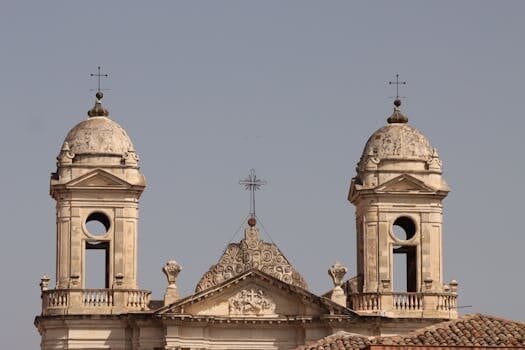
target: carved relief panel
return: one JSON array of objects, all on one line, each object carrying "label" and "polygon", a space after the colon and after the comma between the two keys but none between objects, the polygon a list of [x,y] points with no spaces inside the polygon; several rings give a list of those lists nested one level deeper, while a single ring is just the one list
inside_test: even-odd
[{"label": "carved relief panel", "polygon": [[228,302],[229,306],[229,315],[246,316],[274,315],[276,306],[273,300],[265,295],[262,289],[255,289],[243,289],[233,296],[229,298]]}]

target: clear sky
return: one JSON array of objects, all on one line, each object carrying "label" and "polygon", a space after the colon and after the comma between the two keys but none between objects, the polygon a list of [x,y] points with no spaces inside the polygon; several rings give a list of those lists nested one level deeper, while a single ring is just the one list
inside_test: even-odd
[{"label": "clear sky", "polygon": [[525,69],[525,2],[519,1],[315,1],[187,1],[143,2],[121,1],[3,1],[0,12],[1,63],[0,67],[2,184],[1,216],[4,241],[0,258],[3,303],[0,330],[3,348],[36,349],[40,337],[31,322],[40,309],[38,280],[45,273],[55,278],[55,202],[48,196],[49,174],[55,170],[55,157],[68,130],[84,118],[93,104],[95,81],[88,76],[100,65],[111,75],[104,103],[114,120],[124,126],[133,140],[149,185],[141,200],[139,243],[139,279],[142,288],[151,289],[155,298],[161,299],[166,283],[160,267],[172,257],[184,266],[177,283],[183,294],[191,293],[202,274],[216,261],[249,210],[247,193],[238,183],[253,166],[268,184],[258,195],[257,212],[267,232],[306,279],[313,292],[320,293],[332,287],[326,269],[338,259],[355,272],[355,237],[354,208],[345,198],[366,138],[385,123],[392,109],[393,89],[386,84],[398,72],[408,83],[401,93],[407,97],[402,106],[412,125],[425,132],[444,161],[445,177],[453,191],[445,201],[444,250],[445,280],[459,280],[460,302],[465,313],[482,312],[525,321],[524,223]]}]

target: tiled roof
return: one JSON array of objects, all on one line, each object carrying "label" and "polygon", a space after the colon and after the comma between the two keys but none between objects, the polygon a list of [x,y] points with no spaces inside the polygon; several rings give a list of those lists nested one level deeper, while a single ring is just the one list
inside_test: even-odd
[{"label": "tiled roof", "polygon": [[386,337],[368,337],[342,332],[337,333],[313,343],[300,347],[301,350],[356,350],[365,349],[370,345],[433,346],[467,346],[488,347],[500,346],[525,348],[525,323],[479,314],[465,316],[455,320],[440,323],[420,329],[405,335]]}]

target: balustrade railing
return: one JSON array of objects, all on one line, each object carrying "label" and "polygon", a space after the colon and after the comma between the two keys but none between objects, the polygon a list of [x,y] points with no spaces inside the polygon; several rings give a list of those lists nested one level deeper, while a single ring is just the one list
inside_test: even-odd
[{"label": "balustrade railing", "polygon": [[48,314],[85,313],[107,313],[148,310],[151,295],[151,291],[130,289],[57,289],[42,291],[42,315]]},{"label": "balustrade railing", "polygon": [[361,293],[357,294],[351,294],[351,304],[353,309],[357,311],[377,311],[381,309],[381,299],[380,294],[376,293]]},{"label": "balustrade railing", "polygon": [[426,293],[414,292],[407,293],[389,292],[378,292],[376,293],[354,293],[349,295],[349,305],[353,310],[367,314],[374,314],[395,315],[411,317],[426,315],[438,317],[455,317],[453,315],[457,315],[457,293],[440,293],[430,292]]},{"label": "balustrade railing", "polygon": [[437,310],[446,310],[457,309],[457,303],[456,305],[457,299],[457,295],[449,294],[441,294],[436,297],[438,297],[437,302]]},{"label": "balustrade railing", "polygon": [[83,289],[82,292],[82,302],[83,306],[90,307],[110,307],[114,306],[113,301],[113,289]]},{"label": "balustrade railing", "polygon": [[394,310],[423,310],[423,293],[392,293],[392,302]]},{"label": "balustrade railing", "polygon": [[48,290],[42,293],[43,306],[50,308],[63,308],[68,306],[68,294],[67,290]]},{"label": "balustrade railing", "polygon": [[148,305],[150,301],[151,292],[142,290],[132,290],[127,293],[127,299],[126,306],[130,308],[135,308],[142,309],[147,308]]}]

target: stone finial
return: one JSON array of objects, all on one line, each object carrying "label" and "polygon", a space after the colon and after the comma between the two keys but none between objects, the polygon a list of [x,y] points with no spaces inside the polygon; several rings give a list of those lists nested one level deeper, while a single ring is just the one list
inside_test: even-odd
[{"label": "stone finial", "polygon": [[385,279],[381,279],[381,285],[382,291],[388,292],[391,291],[392,287],[392,284],[390,279],[386,278]]},{"label": "stone finial", "polygon": [[88,116],[91,117],[108,117],[109,115],[109,111],[103,107],[101,103],[101,99],[103,98],[103,94],[100,90],[96,93],[96,97],[97,99],[95,105],[92,109],[88,111]]},{"label": "stone finial", "polygon": [[341,287],[342,283],[342,280],[344,276],[348,271],[348,269],[343,265],[339,262],[337,262],[333,265],[332,265],[328,271],[328,273],[332,279],[335,287]]},{"label": "stone finial", "polygon": [[77,274],[71,274],[70,277],[69,284],[69,288],[75,289],[80,287],[80,276]]},{"label": "stone finial", "polygon": [[176,286],[176,279],[182,269],[181,265],[174,260],[171,260],[166,263],[162,269],[168,280],[168,284],[164,298],[164,305],[168,305],[178,300],[180,297],[178,290]]},{"label": "stone finial", "polygon": [[48,290],[50,278],[45,275],[44,274],[39,285],[40,287],[42,292]]},{"label": "stone finial", "polygon": [[334,284],[334,287],[331,293],[330,299],[334,302],[342,306],[346,307],[347,298],[341,286],[344,275],[347,273],[348,269],[343,265],[339,262],[337,262],[329,268],[328,273],[332,279]]},{"label": "stone finial", "polygon": [[115,288],[119,288],[122,287],[123,283],[124,275],[122,273],[118,273],[115,275],[115,279],[114,282]]},{"label": "stone finial", "polygon": [[424,282],[425,290],[430,291],[432,288],[433,283],[433,279],[429,277],[426,277],[423,282]]},{"label": "stone finial", "polygon": [[457,293],[458,289],[458,284],[457,280],[453,279],[449,284],[451,293]]},{"label": "stone finial", "polygon": [[393,114],[386,121],[390,124],[396,124],[398,123],[403,124],[408,123],[408,118],[404,115],[401,112],[399,108],[401,105],[401,100],[397,98],[394,102],[395,107],[394,108]]}]

